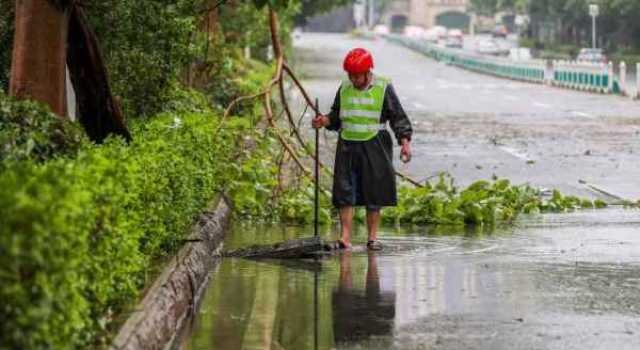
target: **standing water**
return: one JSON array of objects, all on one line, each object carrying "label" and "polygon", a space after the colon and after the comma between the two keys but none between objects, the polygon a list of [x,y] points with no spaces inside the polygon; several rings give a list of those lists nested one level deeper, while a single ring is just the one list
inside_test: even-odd
[{"label": "standing water", "polygon": [[[636,211],[613,210],[585,211],[569,214],[543,215],[524,218],[515,226],[491,230],[439,229],[420,227],[383,227],[381,234],[386,249],[373,253],[346,252],[317,260],[250,260],[235,258],[224,259],[212,274],[210,284],[181,349],[425,349],[593,349],[597,348],[640,349],[640,219]],[[265,243],[311,235],[312,227],[254,226],[236,225],[225,243],[227,249],[258,243]],[[366,238],[365,232],[358,232],[357,237],[362,243]]]}]

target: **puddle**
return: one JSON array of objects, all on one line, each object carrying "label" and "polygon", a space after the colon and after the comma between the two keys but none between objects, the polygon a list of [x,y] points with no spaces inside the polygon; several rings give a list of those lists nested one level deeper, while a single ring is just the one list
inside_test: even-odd
[{"label": "puddle", "polygon": [[[376,253],[345,253],[319,260],[275,261],[255,261],[240,259],[224,259],[212,274],[211,282],[181,349],[492,349],[594,349],[598,348],[637,349],[640,343],[640,224],[636,211],[610,210],[524,217],[516,226],[491,230],[438,229],[419,227],[385,227],[380,232],[387,249]],[[232,248],[249,243],[264,243],[305,236],[312,232],[310,227],[255,226],[237,225],[224,244]],[[355,240],[365,242],[365,232],[361,227]]]}]

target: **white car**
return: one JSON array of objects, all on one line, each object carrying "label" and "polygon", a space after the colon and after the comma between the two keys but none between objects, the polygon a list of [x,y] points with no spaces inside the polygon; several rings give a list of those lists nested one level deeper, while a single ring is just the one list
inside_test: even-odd
[{"label": "white car", "polygon": [[373,30],[374,33],[377,34],[381,35],[385,35],[390,33],[390,30],[388,26],[384,25],[376,25]]},{"label": "white car", "polygon": [[530,60],[532,59],[531,50],[528,48],[511,48],[509,51],[509,58],[512,60],[518,60],[523,61]]},{"label": "white car", "polygon": [[430,29],[426,31],[424,35],[424,39],[429,42],[434,42],[434,43],[438,41],[439,37],[438,33],[432,29]]},{"label": "white car", "polygon": [[446,28],[442,26],[434,26],[432,29],[434,33],[438,36],[438,39],[446,39],[447,35],[447,28]]},{"label": "white car", "polygon": [[424,38],[425,36],[426,31],[423,27],[417,26],[406,26],[404,29],[404,35],[411,38]]},{"label": "white car", "polygon": [[481,41],[477,44],[476,51],[479,53],[487,55],[496,55],[500,54],[500,48],[496,42],[492,40],[483,40],[485,41]]},{"label": "white car", "polygon": [[452,29],[447,32],[448,37],[463,37],[463,32],[459,29]]},{"label": "white car", "polygon": [[445,42],[445,46],[451,48],[463,48],[463,37],[461,36],[448,36]]}]

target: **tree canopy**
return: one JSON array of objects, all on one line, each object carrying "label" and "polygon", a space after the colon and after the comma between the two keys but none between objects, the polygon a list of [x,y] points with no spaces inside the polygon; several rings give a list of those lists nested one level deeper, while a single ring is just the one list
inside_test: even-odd
[{"label": "tree canopy", "polygon": [[549,23],[554,22],[560,24],[560,35],[562,40],[577,43],[584,43],[590,41],[591,19],[588,12],[589,4],[596,4],[600,6],[600,15],[598,19],[599,32],[608,48],[624,48],[629,47],[640,48],[640,22],[636,21],[640,14],[640,0],[471,0],[471,7],[480,14],[491,15],[499,11],[505,11],[529,15],[533,23]]}]

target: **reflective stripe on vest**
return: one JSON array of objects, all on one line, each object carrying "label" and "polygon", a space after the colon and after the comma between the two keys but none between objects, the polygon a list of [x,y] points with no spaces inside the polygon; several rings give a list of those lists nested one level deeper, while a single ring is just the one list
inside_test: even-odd
[{"label": "reflective stripe on vest", "polygon": [[386,79],[374,75],[372,85],[369,89],[363,91],[355,88],[350,81],[343,82],[340,92],[340,117],[342,124],[340,135],[342,139],[352,141],[366,141],[375,137],[379,131],[385,128],[384,124],[380,124],[382,109],[386,88],[388,83]]},{"label": "reflective stripe on vest", "polygon": [[381,130],[385,130],[386,128],[385,124],[361,124],[343,123],[341,128],[351,130],[358,132],[376,132]]}]

